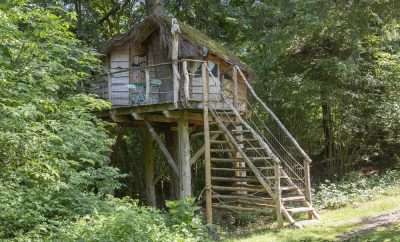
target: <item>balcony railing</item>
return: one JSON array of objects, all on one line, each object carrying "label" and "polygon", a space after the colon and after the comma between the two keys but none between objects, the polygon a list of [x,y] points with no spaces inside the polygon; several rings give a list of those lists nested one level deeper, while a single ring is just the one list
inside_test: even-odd
[{"label": "balcony railing", "polygon": [[[173,73],[173,63],[163,63],[139,67],[132,67],[128,69],[112,69],[113,71],[101,76],[92,86],[91,91],[100,97],[111,101],[114,106],[137,106],[179,102],[181,103],[200,102],[200,106],[203,99],[203,83],[202,64],[205,62],[210,70],[209,83],[209,105],[213,105],[216,108],[226,108],[226,103],[221,100],[221,93],[228,91],[232,91],[233,86],[231,78],[231,69],[222,75],[218,66],[211,62],[207,62],[202,60],[195,60],[181,59],[174,65],[177,65],[177,73]],[[173,81],[177,78],[177,82]],[[232,102],[234,100],[227,100]],[[219,77],[224,76],[224,78]]]}]

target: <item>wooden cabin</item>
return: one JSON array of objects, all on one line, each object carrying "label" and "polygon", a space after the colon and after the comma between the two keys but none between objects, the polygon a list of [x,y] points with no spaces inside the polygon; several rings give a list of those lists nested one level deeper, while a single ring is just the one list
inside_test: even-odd
[{"label": "wooden cabin", "polygon": [[[178,198],[192,197],[192,165],[200,161],[204,162],[205,174],[204,200],[206,211],[207,222],[212,223],[213,209],[246,212],[258,212],[275,211],[279,224],[283,224],[283,219],[299,227],[302,225],[295,220],[294,214],[307,212],[310,218],[319,218],[311,202],[310,159],[293,137],[269,108],[257,95],[250,83],[250,71],[238,58],[231,54],[220,45],[199,31],[176,20],[162,16],[150,16],[127,32],[110,40],[103,49],[105,74],[92,87],[99,97],[110,100],[113,108],[101,115],[115,123],[137,127],[143,127],[147,134],[143,137],[144,147],[144,172],[148,204],[155,204],[155,163],[152,158],[153,142],[157,144],[163,155],[178,186]],[[203,140],[202,146],[195,149],[194,140]]]},{"label": "wooden cabin", "polygon": [[[208,68],[211,72],[210,76],[209,99],[215,107],[223,108],[225,103],[220,100],[222,92],[233,92],[232,66],[239,65],[247,76],[248,68],[216,42],[197,30],[184,24],[176,24],[176,43],[179,43],[175,51],[171,45],[171,41],[175,38],[171,31],[172,19],[159,16],[147,17],[142,23],[136,25],[127,33],[113,38],[102,51],[104,55],[104,68],[110,74],[104,77],[104,81],[100,86],[97,93],[101,96],[110,100],[115,108],[120,107],[144,106],[160,104],[176,104],[174,108],[179,109],[202,109],[203,92],[201,74],[202,63],[207,62]],[[239,80],[238,95],[238,102],[241,110],[245,112],[247,87]],[[177,68],[177,74],[172,68],[175,63]]]}]

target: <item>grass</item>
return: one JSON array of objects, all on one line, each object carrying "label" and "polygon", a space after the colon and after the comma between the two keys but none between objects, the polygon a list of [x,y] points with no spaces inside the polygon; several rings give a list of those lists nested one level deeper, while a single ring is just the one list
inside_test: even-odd
[{"label": "grass", "polygon": [[[289,229],[273,230],[273,229],[249,236],[236,239],[228,239],[225,241],[236,242],[300,242],[333,241],[337,240],[337,236],[355,229],[361,226],[362,220],[367,217],[376,216],[382,214],[400,210],[400,187],[388,190],[385,194],[377,196],[374,200],[357,204],[334,210],[326,210],[320,212],[321,218],[320,222],[314,225],[311,225],[301,230]],[[390,238],[394,236],[390,229],[379,231],[369,236],[372,236],[370,241],[386,241],[384,240],[372,240],[375,238]],[[394,225],[395,231],[393,233],[399,233],[400,228],[395,226]],[[397,241],[400,241],[400,234],[399,237]],[[355,241],[364,241],[363,239]],[[368,241],[368,237],[364,240]],[[395,240],[386,240],[389,241],[395,241]]]}]

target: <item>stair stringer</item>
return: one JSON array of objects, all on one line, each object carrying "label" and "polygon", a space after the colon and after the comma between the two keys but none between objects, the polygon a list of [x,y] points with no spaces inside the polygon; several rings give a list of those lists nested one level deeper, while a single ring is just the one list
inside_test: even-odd
[{"label": "stair stringer", "polygon": [[[296,221],[286,208],[283,203],[279,198],[276,192],[273,191],[272,186],[263,176],[259,170],[253,163],[237,142],[229,130],[225,125],[218,117],[214,110],[210,109],[211,114],[218,125],[219,129],[224,132],[224,135],[241,156],[247,165],[256,177],[258,181],[264,188],[273,200],[276,206],[279,204],[281,214],[283,215],[288,222],[296,227],[301,228],[302,226],[296,223]],[[271,150],[260,135],[241,117],[238,111],[233,108],[231,109],[242,125],[246,126],[251,132],[254,137],[256,138],[271,157],[274,162],[274,165],[280,166],[280,162],[278,158],[273,154]],[[297,185],[287,176],[286,172],[282,169],[282,174],[288,177],[287,179],[291,185],[295,186],[298,193],[304,196],[303,192],[299,189]],[[313,208],[311,212],[315,218],[319,217]],[[305,201],[307,208],[312,208],[311,204],[307,201]]]}]

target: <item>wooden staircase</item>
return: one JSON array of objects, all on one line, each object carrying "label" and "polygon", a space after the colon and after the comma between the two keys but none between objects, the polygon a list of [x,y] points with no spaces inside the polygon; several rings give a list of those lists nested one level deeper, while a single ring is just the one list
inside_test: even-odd
[{"label": "wooden staircase", "polygon": [[[279,142],[280,140],[275,141],[265,134],[265,130],[235,108],[228,100],[226,104],[231,108],[215,109],[211,104],[208,108],[211,118],[208,122],[209,137],[214,137],[209,142],[209,150],[211,177],[211,200],[213,209],[223,209],[239,211],[263,213],[275,210],[279,225],[283,225],[283,219],[297,227],[302,227],[302,223],[297,218],[309,220],[320,218],[312,205],[311,198],[309,176],[309,159],[307,155],[302,163],[294,158],[295,150],[300,148],[296,142],[295,149],[291,146],[286,147]],[[300,154],[304,156],[305,152],[301,150]],[[307,216],[298,216],[298,214],[306,214]],[[282,132],[288,132],[285,128]]]}]

